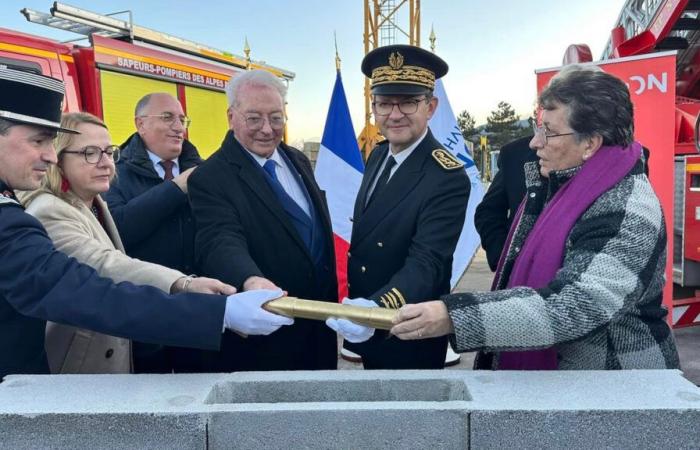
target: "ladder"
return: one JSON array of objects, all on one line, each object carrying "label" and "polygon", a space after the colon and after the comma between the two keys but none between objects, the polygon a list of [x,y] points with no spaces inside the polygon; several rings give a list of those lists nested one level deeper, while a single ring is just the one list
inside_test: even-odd
[{"label": "ladder", "polygon": [[[131,11],[123,11],[104,15],[58,2],[54,2],[49,14],[27,8],[21,10],[27,21],[40,24],[86,36],[96,35],[124,40],[132,42],[138,41],[168,48],[236,66],[242,68],[261,68],[277,74],[287,80],[292,80],[296,75],[292,72],[244,57],[165,33],[139,26],[134,24]],[[129,14],[129,21],[113,18],[115,14]]]}]

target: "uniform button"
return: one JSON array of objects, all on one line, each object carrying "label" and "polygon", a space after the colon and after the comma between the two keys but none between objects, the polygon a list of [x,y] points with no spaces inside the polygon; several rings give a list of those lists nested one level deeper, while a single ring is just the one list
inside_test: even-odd
[{"label": "uniform button", "polygon": [[383,243],[381,242],[377,242],[377,246],[381,248],[382,246],[383,248]]},{"label": "uniform button", "polygon": [[535,198],[536,197],[536,193],[533,192],[528,195],[532,198]]},{"label": "uniform button", "polygon": [[520,247],[515,246],[517,247],[514,248],[514,252],[517,253],[520,251]]},{"label": "uniform button", "polygon": [[114,350],[112,349],[108,349],[105,354],[105,358],[111,358],[113,356]]},{"label": "uniform button", "polygon": [[349,252],[347,252],[347,257],[350,258],[351,258],[351,253]]},{"label": "uniform button", "polygon": [[361,272],[364,273],[366,272],[366,268],[365,266],[361,266]]}]

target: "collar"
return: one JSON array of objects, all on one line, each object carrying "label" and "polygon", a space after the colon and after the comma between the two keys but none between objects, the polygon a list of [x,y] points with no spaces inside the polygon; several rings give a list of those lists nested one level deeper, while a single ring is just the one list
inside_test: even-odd
[{"label": "collar", "polygon": [[12,188],[4,182],[0,180],[0,204],[6,203],[10,203],[20,205],[20,204]]},{"label": "collar", "polygon": [[261,167],[269,160],[273,160],[278,167],[283,166],[282,158],[277,148],[273,152],[271,156],[267,158],[261,156],[249,150],[245,147],[238,141],[239,144]]},{"label": "collar", "polygon": [[[146,147],[146,152],[154,167],[155,169],[163,159],[148,149]],[[176,159],[170,160],[175,164],[173,165],[179,169],[179,165],[178,158],[174,158]]]}]

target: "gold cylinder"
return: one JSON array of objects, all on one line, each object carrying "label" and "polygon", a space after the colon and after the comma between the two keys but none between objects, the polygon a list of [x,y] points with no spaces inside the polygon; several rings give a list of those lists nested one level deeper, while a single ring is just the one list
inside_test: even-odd
[{"label": "gold cylinder", "polygon": [[378,329],[389,330],[393,325],[393,320],[398,313],[398,310],[377,307],[369,308],[330,302],[309,300],[292,297],[282,297],[263,304],[263,308],[270,312],[290,317],[318,320],[325,320],[331,317],[347,319],[357,323]]}]

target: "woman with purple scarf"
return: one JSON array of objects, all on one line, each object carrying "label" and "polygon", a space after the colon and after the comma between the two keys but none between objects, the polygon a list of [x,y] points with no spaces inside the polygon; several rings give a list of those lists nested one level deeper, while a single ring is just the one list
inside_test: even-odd
[{"label": "woman with purple scarf", "polygon": [[568,67],[551,81],[538,100],[543,113],[530,145],[540,160],[525,165],[527,192],[515,216],[498,268],[492,292],[471,292],[447,295],[440,300],[403,306],[391,333],[402,339],[419,339],[450,334],[453,348],[459,352],[479,351],[474,368],[507,370],[604,369],[658,369],[679,367],[678,355],[662,302],[665,274],[667,241],[663,210],[644,172],[640,143],[633,141],[633,108],[626,85],[616,77],[590,68]]}]

